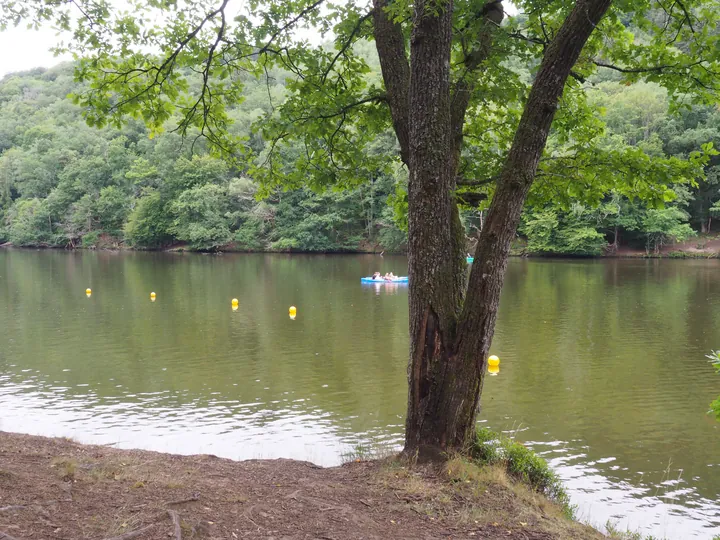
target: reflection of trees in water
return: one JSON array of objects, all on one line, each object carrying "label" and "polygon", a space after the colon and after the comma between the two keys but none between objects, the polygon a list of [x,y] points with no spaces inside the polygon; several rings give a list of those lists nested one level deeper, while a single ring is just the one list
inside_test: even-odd
[{"label": "reflection of trees in water", "polygon": [[[28,377],[22,369],[38,370],[45,381],[68,381],[70,396],[93,392],[99,404],[137,400],[168,407],[214,407],[228,418],[262,410],[262,422],[283,416],[287,410],[320,411],[343,432],[397,431],[406,405],[407,297],[402,285],[383,285],[379,295],[358,282],[379,263],[373,256],[190,255],[138,253],[123,254],[17,251],[0,253],[0,324],[5,330],[0,339],[0,367],[21,381]],[[674,477],[683,468],[682,477],[703,496],[711,499],[720,480],[715,454],[717,427],[704,413],[718,390],[705,354],[720,343],[717,321],[720,280],[715,261],[606,261],[511,260],[493,350],[502,360],[500,376],[488,381],[482,416],[497,428],[525,425],[524,440],[568,440],[568,453],[587,454],[584,462],[615,456],[614,462],[593,465],[607,478],[645,485],[659,485],[671,458]],[[398,274],[404,261],[385,257],[382,265]],[[286,311],[289,305],[298,306],[297,320],[290,321]],[[240,299],[239,311],[231,312],[230,298]],[[95,291],[89,301],[83,293],[88,285]],[[150,289],[158,293],[157,303],[148,300]]]},{"label": "reflection of trees in water", "polygon": [[556,439],[568,442],[569,447],[591,459],[617,457],[616,462],[595,465],[606,477],[654,486],[667,479],[666,469],[670,460],[674,477],[682,469],[682,476],[706,498],[715,497],[712,487],[720,482],[720,472],[708,467],[717,460],[712,441],[718,434],[705,415],[713,381],[705,376],[704,352],[714,340],[720,343],[720,332],[706,321],[712,321],[720,308],[709,300],[720,287],[720,279],[712,261],[586,261],[530,260],[510,264],[493,350],[503,358],[500,380],[489,389],[493,399],[485,404],[483,416],[501,428],[514,422],[530,428],[521,437],[532,440]]},{"label": "reflection of trees in water", "polygon": [[[13,251],[4,255],[0,267],[13,285],[0,289],[0,302],[9,304],[17,366],[39,370],[50,381],[67,381],[71,393],[81,394],[88,390],[75,385],[89,383],[100,400],[126,394],[148,394],[169,390],[167,402],[183,404],[228,401],[253,402],[259,397],[266,411],[280,410],[299,398],[308,400],[300,407],[316,407],[331,413],[334,421],[360,429],[398,423],[397,415],[405,406],[404,378],[407,355],[407,304],[400,297],[394,302],[378,301],[359,287],[358,257],[237,255],[215,256],[138,253],[122,254]],[[295,321],[288,320],[287,307],[296,304],[299,314]],[[232,313],[229,300],[236,296],[240,301],[239,311]],[[152,304],[147,297],[151,289],[158,293],[158,301]],[[91,284],[94,291],[92,299],[85,298],[84,289]]]}]

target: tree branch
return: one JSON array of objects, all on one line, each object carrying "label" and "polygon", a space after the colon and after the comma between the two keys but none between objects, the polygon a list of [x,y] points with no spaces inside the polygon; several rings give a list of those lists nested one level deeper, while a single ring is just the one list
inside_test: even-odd
[{"label": "tree branch", "polygon": [[222,4],[218,10],[221,16],[221,25],[218,30],[216,38],[209,49],[207,59],[202,74],[203,82],[200,95],[192,107],[189,108],[176,129],[183,134],[190,125],[199,105],[202,103],[203,112],[203,121],[201,129],[201,135],[204,134],[204,130],[208,123],[209,105],[205,97],[211,98],[208,85],[212,64],[216,49],[223,38],[226,26],[226,19],[224,10],[229,0],[223,0]]},{"label": "tree branch", "polygon": [[322,84],[325,82],[327,77],[337,61],[350,47],[353,43],[353,39],[360,29],[363,23],[372,16],[374,10],[372,10],[360,18],[359,19],[348,38],[341,48],[337,53],[324,72],[320,79]]},{"label": "tree branch", "polygon": [[458,327],[456,349],[460,358],[477,358],[477,375],[482,382],[484,377],[485,359],[493,337],[498,304],[511,244],[517,230],[524,204],[535,177],[542,153],[545,149],[553,120],[568,77],[592,33],[610,6],[612,0],[578,0],[546,50],[538,72],[535,78],[511,147],[502,169],[484,227],[480,235],[470,276],[467,296]]},{"label": "tree branch", "polygon": [[637,73],[648,73],[653,72],[662,73],[662,72],[678,68],[685,69],[700,65],[706,61],[702,59],[685,65],[679,64],[667,64],[655,66],[645,66],[633,68],[618,66],[594,59],[593,62],[596,66],[605,68],[628,74]]},{"label": "tree branch", "polygon": [[464,192],[460,193],[456,193],[456,200],[461,204],[472,207],[477,207],[484,201],[488,199],[488,195],[484,193]]},{"label": "tree branch", "polygon": [[499,175],[481,179],[468,179],[462,176],[456,176],[456,185],[464,187],[476,187],[481,186],[488,185],[495,182],[499,179]]},{"label": "tree branch", "polygon": [[373,0],[374,8],[372,12],[374,28],[374,35],[389,105],[394,129],[400,145],[401,160],[409,166],[409,147],[410,143],[409,130],[409,99],[410,67],[406,53],[405,38],[400,24],[392,21],[389,17],[387,11],[388,4],[387,0]]},{"label": "tree branch", "polygon": [[695,29],[692,22],[692,19],[686,7],[682,1],[680,0],[675,0],[673,4],[680,6],[681,10],[682,10],[684,15],[684,19],[687,23],[691,30],[694,35],[695,33]]},{"label": "tree branch", "polygon": [[519,31],[518,31],[505,34],[509,37],[519,39],[531,43],[543,46],[544,49],[549,43],[548,39],[543,39],[536,37],[523,34]]},{"label": "tree branch", "polygon": [[490,55],[492,33],[494,29],[498,27],[504,15],[501,0],[488,0],[484,5],[478,16],[482,17],[481,28],[478,35],[476,47],[465,56],[465,71],[455,86],[451,99],[450,109],[451,119],[451,130],[453,141],[453,161],[451,165],[456,171],[459,164],[463,140],[463,129],[467,109],[475,87],[474,81],[469,80],[480,65]]},{"label": "tree branch", "polygon": [[258,51],[258,55],[265,53],[279,35],[292,27],[304,17],[311,12],[320,6],[325,0],[316,0],[315,2],[305,8],[296,16],[274,32],[264,46]]},{"label": "tree branch", "polygon": [[[156,86],[162,86],[167,79],[171,71],[178,56],[182,51],[197,35],[202,29],[206,23],[222,12],[224,22],[224,10],[229,0],[224,0],[219,8],[207,14],[200,22],[196,28],[185,37],[159,67],[154,66],[148,69],[148,72],[155,71],[156,73],[153,82],[145,87],[143,90],[132,96],[115,104],[110,110],[113,111],[118,110],[125,105],[137,99],[149,91]],[[168,72],[161,79],[160,78],[164,71]]]},{"label": "tree branch", "polygon": [[[455,192],[456,201],[467,206],[476,207],[488,198],[487,193],[480,193],[469,191]],[[495,183],[500,177],[496,175],[491,177],[479,179],[468,179],[461,175],[457,175],[456,178],[456,185],[459,187],[479,187],[489,185]]]},{"label": "tree branch", "polygon": [[388,97],[384,94],[379,94],[377,95],[372,95],[354,102],[345,105],[330,113],[322,114],[312,114],[305,116],[299,116],[294,118],[293,121],[300,122],[319,119],[332,119],[337,117],[346,115],[347,112],[356,107],[366,104],[371,103],[386,102]]}]

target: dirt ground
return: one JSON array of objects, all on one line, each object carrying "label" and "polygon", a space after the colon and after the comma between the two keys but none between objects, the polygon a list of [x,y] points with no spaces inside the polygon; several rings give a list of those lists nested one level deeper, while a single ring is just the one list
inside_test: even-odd
[{"label": "dirt ground", "polygon": [[457,459],[441,470],[420,467],[408,468],[395,459],[355,462],[337,468],[321,468],[309,463],[286,460],[258,460],[237,462],[206,455],[184,456],[79,444],[73,441],[0,432],[0,540],[143,539],[153,540],[262,538],[267,539],[388,539],[465,538],[527,540],[605,538],[596,531],[562,517],[558,507],[524,487],[513,483],[498,469],[480,469]]}]

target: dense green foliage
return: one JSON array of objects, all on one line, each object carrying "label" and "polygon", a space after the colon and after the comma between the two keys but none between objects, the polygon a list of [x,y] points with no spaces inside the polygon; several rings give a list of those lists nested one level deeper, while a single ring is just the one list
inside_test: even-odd
[{"label": "dense green foliage", "polygon": [[[8,241],[20,246],[92,247],[126,245],[145,249],[160,248],[178,244],[194,250],[212,250],[227,246],[243,250],[289,250],[322,251],[355,250],[372,247],[391,250],[402,249],[406,236],[395,224],[393,212],[385,202],[401,180],[389,175],[358,179],[358,186],[351,190],[316,193],[305,187],[287,191],[275,187],[267,192],[263,201],[257,199],[258,185],[248,174],[249,164],[232,166],[208,153],[200,140],[195,146],[175,133],[164,133],[152,137],[142,122],[130,122],[121,129],[88,127],[78,108],[66,96],[79,88],[69,64],[54,68],[11,75],[0,81],[0,243]],[[271,106],[265,84],[246,85],[243,107],[231,111],[238,135],[250,138],[249,124]],[[377,142],[378,152],[393,152],[392,140]],[[278,86],[269,90],[279,96],[284,92],[280,73]],[[250,141],[260,153],[265,144],[259,137]]]},{"label": "dense green foliage", "polygon": [[[552,203],[533,208],[526,212],[522,230],[528,239],[528,250],[532,252],[598,255],[607,249],[616,250],[621,244],[656,253],[666,244],[686,240],[697,233],[712,231],[712,219],[720,198],[720,158],[713,154],[694,184],[674,184],[664,206],[648,205],[636,198],[631,199],[618,193],[611,193],[600,205],[592,206],[575,203],[563,209]],[[610,79],[595,84],[589,94],[590,103],[599,111],[607,127],[598,146],[609,149],[628,145],[650,156],[686,158],[707,143],[720,147],[720,109],[716,106],[697,106],[672,113],[668,96],[663,88],[643,82],[628,87]]]},{"label": "dense green foliage", "polygon": [[[126,12],[103,0],[53,4],[13,0],[0,10],[0,29],[13,25],[50,23],[71,34],[58,48],[79,54],[72,78],[67,67],[6,77],[0,88],[0,237],[20,245],[84,246],[122,243],[146,249],[181,243],[193,249],[215,249],[230,243],[241,249],[345,250],[370,245],[396,250],[404,244],[404,180],[373,40],[373,20],[364,3],[332,3],[319,8],[323,1],[252,1],[237,13],[226,13],[227,3],[128,0],[132,7]],[[531,252],[591,255],[626,244],[652,253],[668,243],[711,229],[713,215],[720,214],[720,161],[708,143],[720,144],[718,11],[713,1],[691,0],[678,9],[645,2],[615,2],[591,38],[568,83],[529,200],[523,228]],[[493,53],[479,66],[467,61],[487,31],[478,19],[476,2],[454,3],[455,28],[452,46],[452,83],[459,89],[467,76],[471,81],[460,167],[460,192],[469,236],[480,226],[487,204],[467,203],[465,192],[492,198],[493,180],[503,165],[540,59],[567,14],[568,2],[513,2],[520,13],[492,31]],[[388,12],[403,26],[409,24],[412,2],[394,1]],[[296,35],[298,29],[334,40],[321,47]],[[208,150],[232,165],[228,167],[208,156]],[[79,114],[100,132],[81,125]],[[307,189],[330,188],[321,195]]]},{"label": "dense green foliage", "polygon": [[[181,244],[189,249],[208,250],[230,247],[245,250],[350,251],[372,247],[389,250],[402,249],[405,242],[403,204],[405,180],[402,169],[373,175],[361,169],[355,185],[344,191],[313,192],[309,187],[263,189],[250,175],[253,163],[233,164],[209,155],[201,140],[193,146],[176,133],[162,133],[151,138],[144,124],[133,120],[123,127],[88,128],[78,109],[66,96],[81,87],[73,79],[71,66],[64,65],[48,70],[37,70],[8,76],[0,82],[0,240],[23,246],[87,247],[124,245],[149,249]],[[569,205],[541,200],[527,209],[521,233],[527,238],[527,250],[532,253],[598,255],[621,244],[652,252],[673,241],[680,241],[710,228],[715,209],[720,203],[720,160],[713,156],[696,185],[677,184],[665,208],[650,208],[645,202],[619,194],[607,196],[599,206],[577,203]],[[591,102],[607,125],[601,144],[607,148],[632,146],[651,156],[686,158],[708,141],[720,145],[720,110],[709,106],[696,106],[672,115],[667,92],[652,84],[624,85],[607,79],[592,86]],[[262,137],[251,134],[250,124],[271,107],[267,86],[247,78],[244,102],[230,113],[236,122],[233,128],[264,159],[266,144]],[[391,160],[396,148],[391,136],[379,136],[370,150],[373,158]],[[481,225],[482,207],[464,211],[469,236]],[[279,69],[269,93],[279,100],[285,93],[283,74]]]}]

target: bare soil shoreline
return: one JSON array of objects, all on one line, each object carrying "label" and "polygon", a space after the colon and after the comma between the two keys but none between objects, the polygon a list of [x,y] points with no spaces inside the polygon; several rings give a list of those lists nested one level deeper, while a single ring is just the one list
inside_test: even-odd
[{"label": "bare soil shoreline", "polygon": [[271,539],[403,539],[464,538],[530,540],[606,538],[592,528],[566,519],[555,504],[509,479],[497,468],[479,468],[456,459],[444,468],[409,467],[394,459],[353,462],[340,467],[322,468],[309,463],[289,460],[255,460],[238,462],[206,455],[184,456],[79,444],[70,440],[0,432],[0,540],[142,539],[163,540],[260,538]]}]

